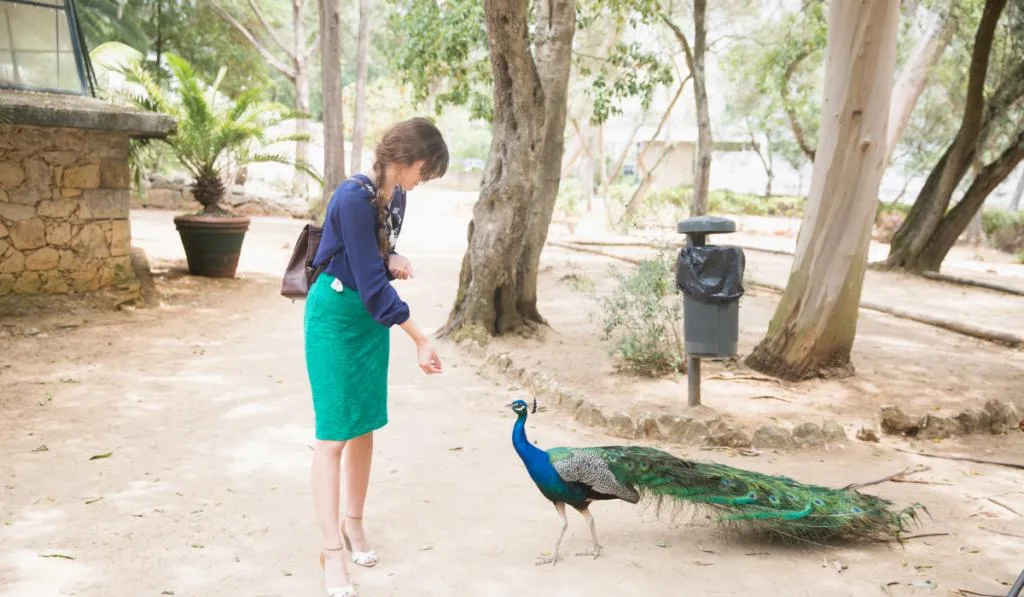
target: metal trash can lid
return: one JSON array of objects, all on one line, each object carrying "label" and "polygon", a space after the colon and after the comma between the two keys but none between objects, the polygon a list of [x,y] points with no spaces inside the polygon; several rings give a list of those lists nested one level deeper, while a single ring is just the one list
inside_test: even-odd
[{"label": "metal trash can lid", "polygon": [[677,232],[685,234],[694,233],[730,233],[736,231],[736,225],[734,221],[730,219],[718,216],[696,216],[680,221],[677,226]]}]

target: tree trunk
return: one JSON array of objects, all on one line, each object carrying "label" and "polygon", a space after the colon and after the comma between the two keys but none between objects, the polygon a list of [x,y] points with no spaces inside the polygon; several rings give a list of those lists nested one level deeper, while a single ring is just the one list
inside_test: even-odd
[{"label": "tree trunk", "polygon": [[941,265],[949,251],[971,221],[980,210],[987,196],[1003,182],[1024,158],[1024,129],[1020,129],[1014,142],[994,161],[982,168],[960,201],[942,220],[936,231],[931,237],[918,261],[920,268],[924,270],[939,271]]},{"label": "tree trunk", "polygon": [[698,133],[697,164],[694,183],[694,192],[691,215],[705,215],[708,200],[713,143],[706,85],[705,68],[706,40],[707,33],[706,20],[706,10],[707,0],[694,0],[694,10],[695,32],[693,52],[694,64],[694,90],[696,105]]},{"label": "tree trunk", "polygon": [[951,15],[951,10],[944,15],[939,15],[923,37],[913,48],[911,56],[900,74],[894,86],[888,120],[886,151],[883,163],[888,166],[893,151],[900,140],[916,104],[924,90],[932,67],[938,62],[945,50],[955,29],[955,20]]},{"label": "tree trunk", "polygon": [[[319,0],[321,41],[322,81],[324,144],[324,186],[322,194],[322,205],[325,206],[337,187],[345,178],[344,161],[344,135],[342,105],[341,70],[340,5],[340,0]],[[308,92],[304,101],[308,104]]]},{"label": "tree trunk", "polygon": [[986,126],[985,109],[984,86],[996,25],[1007,0],[986,0],[981,19],[975,37],[970,67],[966,101],[960,128],[955,138],[927,179],[906,219],[894,235],[886,263],[888,267],[915,270],[920,269],[919,258],[923,249],[939,225],[951,199],[952,194],[973,160],[977,147],[978,138],[984,134]]},{"label": "tree trunk", "polygon": [[[296,109],[300,114],[296,121],[296,135],[309,135],[308,121],[310,108],[308,75],[307,71],[308,61],[304,59],[305,53],[305,25],[302,14],[303,0],[292,0],[293,14],[294,49],[293,66],[295,75],[294,80],[296,91]],[[302,170],[296,170],[293,181],[292,194],[298,197],[306,197],[308,182],[308,177]],[[298,140],[296,144],[296,161],[308,164],[309,160],[308,141]]]},{"label": "tree trunk", "polygon": [[543,89],[543,144],[540,149],[539,162],[535,170],[535,188],[526,241],[520,260],[518,287],[519,293],[517,304],[519,311],[531,322],[544,323],[537,307],[537,290],[540,256],[546,242],[561,177],[561,160],[564,150],[564,139],[568,100],[568,85],[571,66],[572,48],[576,27],[576,0],[535,0],[534,10],[536,23],[534,33],[538,75]]},{"label": "tree trunk", "polygon": [[502,0],[484,0],[493,83],[493,134],[488,164],[484,174],[483,186],[468,228],[468,246],[461,268],[459,289],[448,321],[438,334],[458,340],[466,337],[483,340],[492,335],[507,333],[543,321],[535,305],[539,259],[551,220],[560,177],[571,44],[575,26],[575,0],[538,1],[535,29],[537,64],[530,53],[527,3]]},{"label": "tree trunk", "polygon": [[1021,200],[1024,195],[1024,169],[1022,169],[1021,175],[1008,206],[1008,210],[1012,212],[1019,210]]},{"label": "tree trunk", "polygon": [[[604,125],[603,121],[598,127],[598,147],[601,188],[601,195],[603,200],[607,200],[609,183],[606,159],[606,150],[604,142]],[[588,205],[588,211],[590,209]]]},{"label": "tree trunk", "polygon": [[861,2],[830,2],[824,97],[821,128],[809,198],[787,287],[781,298],[765,337],[746,360],[747,365],[761,372],[792,380],[852,372],[850,353],[853,344],[873,219],[876,210],[895,62],[899,3],[886,0],[865,0]]},{"label": "tree trunk", "polygon": [[357,41],[356,59],[357,71],[356,85],[353,120],[351,166],[350,171],[354,173],[360,172],[362,168],[361,162],[365,132],[366,108],[366,95],[368,60],[370,21],[372,9],[372,0],[359,0],[359,31]]}]

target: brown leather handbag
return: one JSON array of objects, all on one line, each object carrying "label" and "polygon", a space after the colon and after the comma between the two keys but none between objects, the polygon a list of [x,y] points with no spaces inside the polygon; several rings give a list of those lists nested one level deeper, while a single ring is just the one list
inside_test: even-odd
[{"label": "brown leather handbag", "polygon": [[300,232],[282,280],[281,293],[285,297],[293,299],[305,299],[308,294],[310,288],[329,261],[329,259],[316,268],[313,267],[313,261],[316,255],[322,236],[322,227],[308,222]]}]

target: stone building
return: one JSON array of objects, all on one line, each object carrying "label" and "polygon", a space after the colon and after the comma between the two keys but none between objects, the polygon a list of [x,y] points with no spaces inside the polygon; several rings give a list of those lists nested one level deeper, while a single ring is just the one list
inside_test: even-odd
[{"label": "stone building", "polygon": [[71,0],[46,0],[42,2],[0,0],[0,297],[12,295],[83,293],[132,284],[134,278],[130,264],[130,184],[129,145],[131,138],[167,136],[176,130],[173,118],[108,103],[93,97],[92,77]]}]

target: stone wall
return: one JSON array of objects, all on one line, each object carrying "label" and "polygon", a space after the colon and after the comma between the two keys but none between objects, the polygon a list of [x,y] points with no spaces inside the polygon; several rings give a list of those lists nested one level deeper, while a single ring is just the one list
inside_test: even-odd
[{"label": "stone wall", "polygon": [[23,125],[0,125],[0,295],[81,293],[134,283],[130,262],[129,186],[130,174],[128,159],[129,138],[126,133],[94,130]]}]

